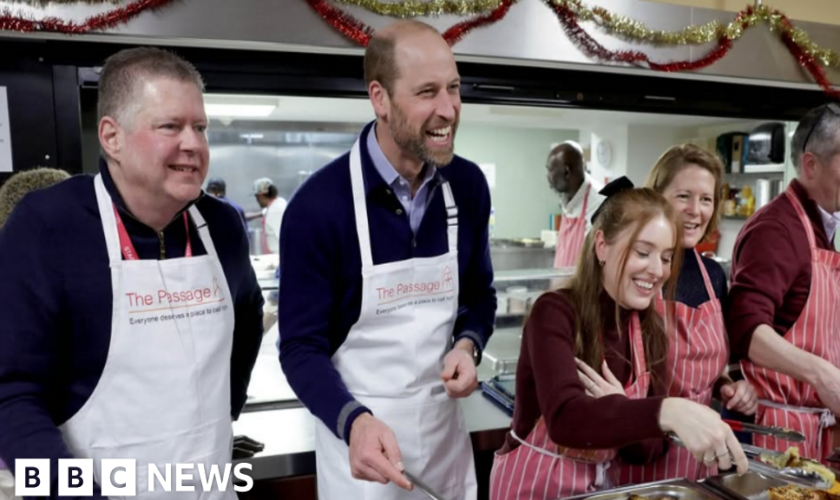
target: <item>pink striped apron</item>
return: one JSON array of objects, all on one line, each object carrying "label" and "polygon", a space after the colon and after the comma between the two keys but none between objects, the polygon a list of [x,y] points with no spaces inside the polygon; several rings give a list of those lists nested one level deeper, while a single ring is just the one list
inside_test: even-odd
[{"label": "pink striped apron", "polygon": [[[806,442],[798,444],[802,456],[823,461],[833,450],[831,427],[834,423],[834,415],[822,405],[814,388],[803,382],[744,360],[741,364],[746,378],[754,385],[759,397],[757,423],[761,425],[777,426],[802,432],[806,438]],[[818,248],[811,223],[793,190],[789,187],[785,194],[795,209],[806,231],[811,251],[812,279],[809,296],[801,315],[784,337],[794,346],[827,360],[836,366],[840,365],[840,253]],[[789,442],[756,435],[754,439],[757,446],[782,451],[791,446]]]},{"label": "pink striped apron", "polygon": [[[542,417],[524,441],[511,430],[511,435],[522,444],[506,454],[496,453],[490,479],[490,500],[519,500],[556,499],[598,490],[610,486],[606,472],[617,453],[615,449],[599,450],[579,450],[562,447],[551,442],[544,420]],[[647,396],[650,383],[650,374],[647,369],[638,312],[632,312],[628,335],[632,346],[635,379],[625,390],[628,398],[639,399]]]},{"label": "pink striped apron", "polygon": [[584,240],[586,233],[586,216],[589,196],[592,188],[590,183],[586,188],[580,216],[578,217],[562,217],[558,231],[554,267],[557,268],[572,267],[576,266],[577,260],[582,250]]},{"label": "pink striped apron", "polygon": [[[728,338],[726,333],[721,303],[717,298],[706,269],[698,252],[694,250],[710,300],[696,308],[677,302],[664,301],[660,297],[657,301],[657,309],[667,324],[668,318],[665,308],[671,305],[675,306],[676,331],[671,338],[667,368],[667,380],[670,397],[682,397],[706,406],[711,404],[714,385],[724,370],[729,358]],[[653,463],[641,465],[632,465],[624,463],[619,459],[614,469],[616,485],[637,484],[676,478],[701,479],[716,474],[716,467],[707,468],[700,462],[696,461],[689,451],[681,447],[672,445],[665,456]]]}]

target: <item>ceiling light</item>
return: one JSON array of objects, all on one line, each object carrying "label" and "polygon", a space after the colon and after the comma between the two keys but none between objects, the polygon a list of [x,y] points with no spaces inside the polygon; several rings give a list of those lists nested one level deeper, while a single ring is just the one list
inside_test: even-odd
[{"label": "ceiling light", "polygon": [[269,117],[277,107],[274,105],[238,104],[206,104],[205,109],[208,117],[251,118]]},{"label": "ceiling light", "polygon": [[240,137],[244,139],[250,139],[248,140],[255,139],[263,139],[265,135],[261,134],[240,134]]}]

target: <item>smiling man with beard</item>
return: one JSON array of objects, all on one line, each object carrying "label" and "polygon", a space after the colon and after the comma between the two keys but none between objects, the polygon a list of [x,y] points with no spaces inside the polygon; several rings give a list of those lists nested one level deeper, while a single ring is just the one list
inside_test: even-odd
[{"label": "smiling man with beard", "polygon": [[412,486],[402,472],[411,471],[448,499],[475,500],[476,486],[472,449],[457,399],[468,396],[477,386],[476,364],[493,328],[496,302],[488,243],[489,189],[480,168],[452,153],[460,112],[460,79],[450,47],[432,27],[415,21],[401,21],[375,33],[365,53],[365,78],[377,120],[365,127],[352,150],[314,174],[296,193],[287,207],[281,231],[280,362],[291,386],[317,419],[316,456],[320,499],[410,499]]}]

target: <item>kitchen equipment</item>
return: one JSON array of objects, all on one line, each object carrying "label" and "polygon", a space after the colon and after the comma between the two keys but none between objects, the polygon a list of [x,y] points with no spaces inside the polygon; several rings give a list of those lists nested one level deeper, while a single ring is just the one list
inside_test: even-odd
[{"label": "kitchen equipment", "polygon": [[742,477],[733,472],[710,477],[702,481],[704,485],[723,494],[723,496],[736,500],[769,500],[769,489],[785,486],[790,484],[813,489],[828,489],[820,487],[815,487],[811,481],[801,479],[791,476],[779,476],[772,472],[772,467],[767,466],[771,472],[767,473],[753,469],[751,463],[751,470]]},{"label": "kitchen equipment", "polygon": [[724,419],[724,422],[730,426],[735,431],[772,436],[781,439],[793,442],[805,442],[805,436],[798,432],[777,427],[769,427],[752,424],[731,420]]},{"label": "kitchen equipment", "polygon": [[[789,467],[780,469],[764,463],[756,458],[764,454],[778,454],[778,452],[746,444],[741,444],[742,448],[747,456],[750,471],[754,472],[783,481],[789,484],[793,484],[815,489],[828,489],[833,485],[827,483],[815,472],[802,469]],[[684,446],[679,437],[669,432],[668,436],[672,442],[680,446]]]},{"label": "kitchen equipment", "polygon": [[750,134],[748,139],[747,158],[747,163],[752,165],[757,164],[779,164],[784,163],[785,147],[786,138],[785,135],[785,127],[783,123],[765,123],[755,128]]},{"label": "kitchen equipment", "polygon": [[712,490],[704,487],[700,484],[683,479],[673,479],[659,482],[638,485],[634,485],[598,492],[593,492],[572,497],[567,500],[627,500],[632,496],[642,497],[651,500],[658,500],[664,497],[668,497],[677,500],[718,500],[723,497]]},{"label": "kitchen equipment", "polygon": [[437,493],[429,486],[425,483],[421,481],[418,477],[406,470],[402,472],[409,480],[413,485],[433,500],[447,500]]},{"label": "kitchen equipment", "polygon": [[779,195],[784,191],[785,187],[783,179],[779,179],[771,181],[771,199],[772,199]]},{"label": "kitchen equipment", "polygon": [[724,133],[716,139],[716,145],[717,153],[721,158],[725,168],[725,173],[741,173],[743,170],[743,166],[746,162],[746,154],[748,139],[748,135],[740,132]]},{"label": "kitchen equipment", "polygon": [[757,180],[755,194],[755,209],[758,210],[769,202],[772,198],[771,180],[762,178]]},{"label": "kitchen equipment", "polygon": [[514,402],[513,398],[508,396],[504,391],[500,389],[488,380],[487,382],[481,382],[480,386],[482,390],[482,394],[492,402],[499,407],[509,415],[512,416],[514,411]]},{"label": "kitchen equipment", "polygon": [[528,298],[527,294],[528,290],[527,287],[521,286],[515,286],[511,287],[508,287],[505,291],[508,296],[508,314],[520,314],[524,315],[526,311]]},{"label": "kitchen equipment", "polygon": [[751,471],[739,477],[736,473],[725,473],[721,475],[709,477],[703,481],[703,484],[720,492],[726,496],[738,500],[769,500],[769,495],[768,490],[771,488],[785,486],[786,482],[772,477],[766,476],[756,472]]}]

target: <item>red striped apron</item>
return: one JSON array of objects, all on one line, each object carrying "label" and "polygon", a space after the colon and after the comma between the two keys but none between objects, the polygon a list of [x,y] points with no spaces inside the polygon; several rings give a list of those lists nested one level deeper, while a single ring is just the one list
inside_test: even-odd
[{"label": "red striped apron", "polygon": [[[819,460],[823,460],[832,453],[833,441],[830,426],[834,424],[834,415],[822,405],[814,388],[806,383],[774,371],[759,366],[745,360],[741,364],[745,376],[754,386],[759,398],[757,423],[761,425],[777,426],[802,432],[806,438],[805,443],[798,444],[802,456]],[[802,313],[784,338],[796,347],[827,360],[836,366],[840,365],[840,254],[834,251],[821,249],[817,247],[812,225],[794,191],[789,187],[785,194],[795,209],[806,232],[811,250],[812,279],[809,296]],[[791,446],[790,442],[757,435],[753,437],[757,446],[782,451]]]},{"label": "red striped apron", "polygon": [[[615,449],[601,450],[578,450],[562,447],[551,442],[544,420],[541,418],[535,427],[523,441],[512,430],[510,434],[522,444],[506,454],[496,453],[490,479],[490,500],[525,500],[562,498],[603,489],[610,486],[606,473],[617,453]],[[635,380],[624,390],[628,398],[639,399],[647,396],[650,383],[650,374],[647,367],[638,313],[632,312],[628,335],[632,346]]]},{"label": "red striped apron", "polygon": [[[676,330],[669,347],[667,379],[670,397],[682,397],[706,406],[711,405],[714,385],[724,371],[729,358],[728,338],[726,333],[721,303],[717,298],[706,269],[698,252],[694,250],[710,300],[696,308],[680,303],[657,299],[657,309],[666,322],[667,327],[668,316],[665,311],[666,306],[671,305],[675,307]],[[637,484],[676,478],[701,479],[717,473],[716,467],[707,468],[682,447],[672,445],[665,456],[653,463],[641,465],[630,465],[618,460],[614,469],[616,485]]]},{"label": "red striped apron", "polygon": [[558,231],[554,267],[557,268],[574,267],[581,252],[586,232],[586,218],[588,201],[591,190],[591,184],[587,184],[580,216],[578,217],[568,217],[564,215],[561,220]]}]

